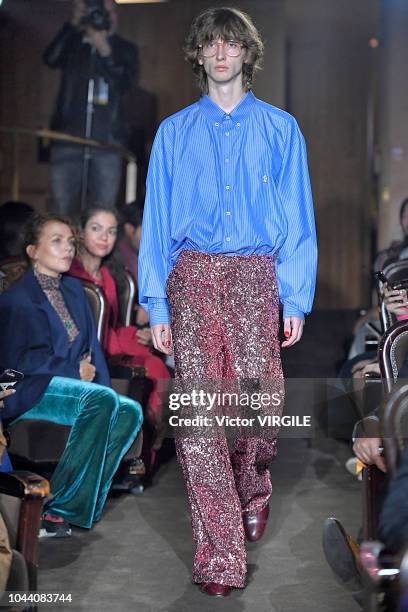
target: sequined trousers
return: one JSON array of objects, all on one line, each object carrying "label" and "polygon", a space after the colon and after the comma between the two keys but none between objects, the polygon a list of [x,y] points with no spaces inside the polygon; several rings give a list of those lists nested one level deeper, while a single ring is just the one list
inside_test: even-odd
[{"label": "sequined trousers", "polygon": [[[183,250],[167,280],[167,292],[171,314],[171,325],[175,363],[175,378],[196,380],[219,379],[240,379],[276,381],[283,387],[278,330],[279,324],[278,297],[273,256],[237,256],[213,255],[187,250]],[[242,513],[256,514],[264,508],[268,502],[272,489],[268,464],[276,454],[277,430],[273,435],[254,437],[247,436],[235,438],[229,446],[226,436],[184,436],[176,438],[176,451],[186,485],[191,514],[192,529],[195,546],[193,569],[193,583],[211,582],[243,588],[246,580],[246,555]],[[273,414],[281,414],[281,406],[273,409]]]}]

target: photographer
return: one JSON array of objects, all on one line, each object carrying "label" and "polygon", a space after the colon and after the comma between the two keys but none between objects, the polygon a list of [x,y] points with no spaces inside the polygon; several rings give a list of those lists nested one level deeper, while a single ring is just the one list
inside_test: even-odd
[{"label": "photographer", "polygon": [[[44,52],[43,59],[49,67],[62,69],[62,78],[51,123],[51,129],[75,136],[88,137],[110,144],[126,145],[127,127],[122,102],[123,95],[130,85],[131,79],[136,67],[136,47],[115,33],[116,14],[113,0],[74,0],[72,21],[65,24]],[[77,213],[80,207],[84,162],[84,146],[55,141],[51,150],[51,175],[52,209],[60,214],[71,215]],[[86,172],[87,194],[87,205],[96,204],[109,208],[114,207],[121,178],[122,159],[118,153],[91,147],[90,152],[90,162]]]}]

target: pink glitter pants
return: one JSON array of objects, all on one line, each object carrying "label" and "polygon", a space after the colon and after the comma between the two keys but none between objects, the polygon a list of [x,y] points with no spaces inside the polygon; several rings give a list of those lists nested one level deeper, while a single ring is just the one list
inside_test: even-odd
[{"label": "pink glitter pants", "polygon": [[[273,258],[268,256],[235,256],[215,255],[183,250],[168,278],[167,289],[171,313],[176,379],[258,379],[283,381],[278,336],[278,299]],[[241,588],[245,586],[246,572],[246,555],[242,513],[256,514],[266,506],[272,490],[268,464],[276,454],[276,436],[235,438],[231,451],[225,436],[209,437],[188,436],[176,438],[176,451],[186,484],[191,513],[193,537],[196,546],[193,569],[193,581],[197,583],[214,582]],[[281,414],[281,408],[274,410],[274,414]]]}]

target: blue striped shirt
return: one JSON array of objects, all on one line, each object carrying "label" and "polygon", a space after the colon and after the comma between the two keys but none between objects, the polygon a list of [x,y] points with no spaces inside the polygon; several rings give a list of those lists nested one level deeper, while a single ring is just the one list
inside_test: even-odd
[{"label": "blue striped shirt", "polygon": [[317,251],[312,198],[304,139],[294,118],[289,114],[256,98],[249,91],[231,113],[227,114],[207,96],[164,120],[160,125],[153,144],[149,166],[139,259],[139,303],[149,311],[151,325],[170,322],[166,293],[166,280],[181,251],[187,249],[213,254],[238,255],[277,255],[276,270],[279,294],[283,307],[283,316],[302,317],[311,310],[316,278]]}]

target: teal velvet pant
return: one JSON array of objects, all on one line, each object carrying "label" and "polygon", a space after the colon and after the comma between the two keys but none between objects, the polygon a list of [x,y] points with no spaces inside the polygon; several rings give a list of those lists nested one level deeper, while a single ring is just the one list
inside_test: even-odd
[{"label": "teal velvet pant", "polygon": [[28,411],[18,417],[13,423],[26,419],[44,420],[72,427],[64,452],[50,481],[52,499],[46,503],[45,510],[64,517],[68,522],[81,527],[88,528],[100,518],[112,480],[121,460],[133,442],[141,426],[143,419],[142,409],[139,403],[118,394],[110,388],[96,384],[62,377],[53,377],[42,399]]}]

